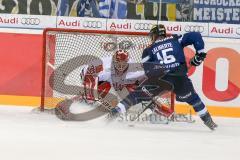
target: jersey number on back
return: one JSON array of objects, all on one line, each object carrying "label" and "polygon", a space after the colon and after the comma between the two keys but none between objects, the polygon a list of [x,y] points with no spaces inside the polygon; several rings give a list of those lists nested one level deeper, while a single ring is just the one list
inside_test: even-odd
[{"label": "jersey number on back", "polygon": [[168,49],[161,50],[162,55],[161,57],[160,52],[157,52],[157,57],[160,62],[160,64],[167,64],[175,62],[176,60],[174,56],[175,55],[171,55],[171,52],[173,52],[173,48],[166,48]]}]

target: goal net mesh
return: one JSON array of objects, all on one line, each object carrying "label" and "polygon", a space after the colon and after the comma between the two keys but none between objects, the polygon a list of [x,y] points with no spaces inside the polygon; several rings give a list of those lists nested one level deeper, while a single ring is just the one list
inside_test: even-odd
[{"label": "goal net mesh", "polygon": [[[80,92],[80,87],[82,86],[82,82],[80,74],[83,67],[87,65],[97,58],[95,57],[102,58],[108,56],[112,56],[117,50],[122,49],[127,50],[131,59],[132,59],[137,63],[141,63],[141,56],[144,48],[150,44],[150,38],[143,34],[129,33],[122,33],[106,32],[79,30],[51,29],[47,29],[44,33],[44,42],[43,46],[44,50],[43,65],[43,83],[41,104],[41,108],[53,108],[57,106],[57,104],[64,100],[73,98],[79,96]],[[165,106],[172,107],[171,104],[172,100],[171,94],[162,98],[162,102]]]}]

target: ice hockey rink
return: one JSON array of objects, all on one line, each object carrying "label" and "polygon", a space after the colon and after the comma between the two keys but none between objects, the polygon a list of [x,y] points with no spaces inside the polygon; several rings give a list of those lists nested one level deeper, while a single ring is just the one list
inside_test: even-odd
[{"label": "ice hockey rink", "polygon": [[59,120],[55,115],[43,113],[33,113],[31,107],[0,106],[0,124],[1,128],[0,135],[0,159],[3,160],[84,160],[151,160],[159,159],[166,160],[175,160],[179,159],[190,160],[235,160],[239,159],[240,141],[240,119],[214,117],[215,120],[219,127],[216,131],[211,131],[206,127],[202,123],[198,117],[194,117],[196,123],[175,122],[168,124],[145,124],[137,123],[132,127],[125,123],[116,122],[108,124],[101,118],[86,122],[72,122]]}]

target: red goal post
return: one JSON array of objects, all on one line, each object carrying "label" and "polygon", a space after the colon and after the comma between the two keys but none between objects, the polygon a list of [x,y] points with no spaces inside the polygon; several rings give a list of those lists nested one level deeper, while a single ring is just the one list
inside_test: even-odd
[{"label": "red goal post", "polygon": [[[118,49],[122,47],[128,50],[131,59],[139,63],[141,62],[141,56],[143,49],[150,44],[150,40],[146,33],[138,32],[130,32],[87,30],[51,28],[46,28],[43,33],[43,45],[42,68],[42,80],[41,101],[41,105],[40,107],[42,111],[46,108],[52,108],[56,107],[58,103],[66,99],[72,98],[79,95],[78,85],[81,85],[80,76],[80,71],[81,65],[85,65],[91,61],[94,56],[100,58],[106,56],[112,56],[114,52]],[[169,109],[174,110],[174,97],[172,93],[168,93],[167,95],[163,96],[164,101],[166,101],[166,105]]]}]

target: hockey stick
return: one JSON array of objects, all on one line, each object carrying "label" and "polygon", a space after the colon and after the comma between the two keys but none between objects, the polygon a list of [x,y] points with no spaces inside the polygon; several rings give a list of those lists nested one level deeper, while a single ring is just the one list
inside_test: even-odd
[{"label": "hockey stick", "polygon": [[136,113],[136,117],[133,117],[135,118],[130,120],[133,122],[139,119],[142,114],[148,109],[152,109],[152,108],[154,104],[153,100],[152,103],[151,101],[148,105],[144,105],[144,103],[141,104],[144,106],[145,106],[143,110],[139,112]]}]

